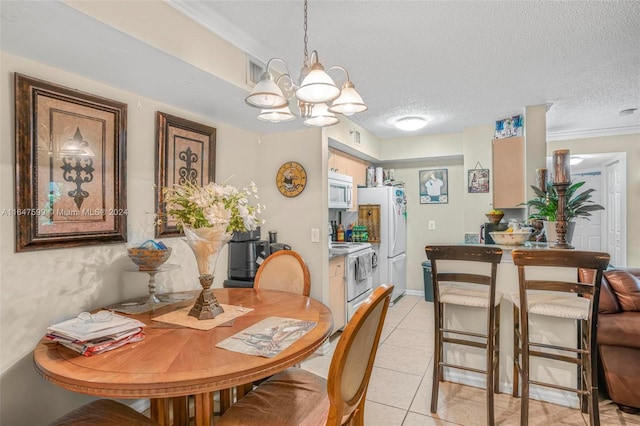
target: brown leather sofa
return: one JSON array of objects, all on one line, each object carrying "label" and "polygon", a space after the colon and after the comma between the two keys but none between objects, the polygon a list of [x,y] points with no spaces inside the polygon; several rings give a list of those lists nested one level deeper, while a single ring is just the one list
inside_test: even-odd
[{"label": "brown leather sofa", "polygon": [[620,406],[621,410],[628,412],[640,412],[640,268],[618,268],[605,271],[602,282],[599,305],[598,330],[599,363],[603,379],[600,384],[600,389],[604,389],[608,393],[611,400]]}]

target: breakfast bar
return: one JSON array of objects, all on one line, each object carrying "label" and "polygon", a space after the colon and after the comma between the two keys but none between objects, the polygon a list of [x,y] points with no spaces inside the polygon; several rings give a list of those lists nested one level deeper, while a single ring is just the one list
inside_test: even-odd
[{"label": "breakfast bar", "polygon": [[[513,388],[513,329],[514,325],[512,295],[518,295],[519,289],[517,268],[514,264],[511,253],[514,248],[549,250],[544,244],[526,242],[526,246],[495,245],[503,250],[503,255],[497,271],[496,298],[501,298],[500,311],[500,332],[499,388],[501,393],[511,393]],[[573,320],[531,315],[530,320],[531,324],[530,333],[532,340],[551,344],[572,346],[576,344],[577,328]],[[577,374],[576,368],[558,361],[531,359],[531,379],[571,387],[576,385]],[[486,309],[464,306],[448,305],[445,311],[445,326],[450,325],[474,333],[486,333]],[[444,359],[481,370],[485,365],[485,350],[480,348],[464,347],[453,345],[444,345]],[[578,399],[574,393],[543,388],[532,387],[531,398],[578,407]],[[467,371],[445,369],[444,380],[480,387],[485,387],[485,376]],[[575,281],[575,269],[565,268],[551,268],[545,267],[535,271],[536,278],[542,279],[551,277]],[[487,273],[487,265],[479,265],[475,262],[466,262],[465,273]],[[438,272],[448,272],[446,260],[438,263]]]}]

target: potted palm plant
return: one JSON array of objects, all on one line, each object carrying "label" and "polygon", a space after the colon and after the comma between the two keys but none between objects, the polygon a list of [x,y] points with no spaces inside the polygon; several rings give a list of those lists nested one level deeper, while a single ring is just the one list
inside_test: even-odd
[{"label": "potted palm plant", "polygon": [[[546,192],[531,184],[532,189],[535,193],[537,197],[521,204],[532,207],[537,210],[529,214],[529,220],[542,220],[544,223],[545,234],[548,241],[556,241],[556,236],[555,225],[558,215],[558,197],[552,182],[547,182]],[[588,189],[580,193],[576,192],[586,183],[583,181],[571,184],[567,190],[566,195],[566,206],[565,213],[568,224],[568,229],[565,237],[567,242],[571,241],[575,227],[575,219],[580,217],[589,218],[594,211],[604,210],[604,207],[590,200],[595,189]]]}]

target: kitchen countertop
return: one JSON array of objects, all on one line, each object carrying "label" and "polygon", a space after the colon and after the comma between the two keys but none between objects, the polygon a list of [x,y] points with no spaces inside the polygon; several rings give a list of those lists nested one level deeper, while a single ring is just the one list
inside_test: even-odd
[{"label": "kitchen countertop", "polygon": [[339,256],[343,256],[353,252],[356,252],[371,247],[371,244],[366,242],[331,242],[329,248],[329,252],[330,258]]}]

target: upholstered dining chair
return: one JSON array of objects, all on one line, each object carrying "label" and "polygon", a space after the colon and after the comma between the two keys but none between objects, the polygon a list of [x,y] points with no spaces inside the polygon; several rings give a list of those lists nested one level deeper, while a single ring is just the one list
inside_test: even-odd
[{"label": "upholstered dining chair", "polygon": [[225,412],[218,424],[227,426],[234,425],[286,426],[311,425],[342,425],[351,422],[356,425],[364,425],[364,408],[369,381],[392,291],[394,285],[384,284],[374,290],[372,294],[358,309],[345,327],[336,347],[330,366],[327,380],[303,369],[294,367],[276,374],[250,392]]},{"label": "upholstered dining chair", "polygon": [[94,426],[153,426],[159,424],[126,405],[113,400],[105,399],[99,399],[88,403],[72,411],[52,422],[49,426],[85,426],[89,425]]},{"label": "upholstered dining chair", "polygon": [[[521,416],[520,425],[528,426],[529,386],[532,384],[576,393],[580,396],[582,412],[589,413],[589,425],[599,426],[597,350],[597,325],[599,296],[603,270],[607,268],[610,258],[609,253],[572,250],[537,250],[515,249],[512,253],[513,260],[518,270],[519,293],[511,296],[514,306],[514,373],[513,396],[518,397],[519,379],[521,380]],[[539,340],[534,341],[530,339],[530,314],[567,319],[577,321],[578,341],[574,346],[543,343]],[[530,379],[530,357],[545,358],[577,365],[578,369],[577,387],[573,388]],[[569,281],[565,279],[534,275],[536,267],[575,268],[574,280]],[[594,281],[590,283],[580,283],[579,269],[595,270]]]},{"label": "upholstered dining chair", "polygon": [[[500,248],[488,246],[444,245],[426,245],[425,252],[431,262],[434,291],[434,310],[435,338],[431,405],[430,409],[432,413],[437,413],[439,385],[443,379],[444,367],[452,368],[486,374],[487,425],[494,425],[494,393],[499,393],[499,337],[501,293],[496,291],[497,281],[497,267],[501,261],[503,252]],[[486,333],[480,333],[445,324],[445,310],[453,305],[464,307],[484,308],[486,314]],[[451,361],[447,362],[444,358],[444,343],[481,348],[485,350],[486,358],[484,370],[474,368],[461,362],[456,364]],[[476,265],[478,270],[472,269],[470,264]],[[446,268],[440,268],[446,261]]]},{"label": "upholstered dining chair", "polygon": [[286,291],[309,296],[310,292],[310,274],[307,265],[299,254],[292,250],[280,250],[267,257],[260,266],[257,272],[254,281],[254,288],[259,289],[277,290]]}]

